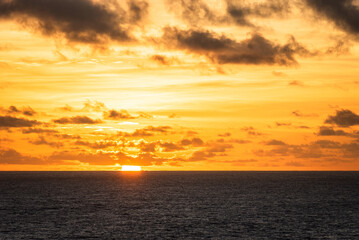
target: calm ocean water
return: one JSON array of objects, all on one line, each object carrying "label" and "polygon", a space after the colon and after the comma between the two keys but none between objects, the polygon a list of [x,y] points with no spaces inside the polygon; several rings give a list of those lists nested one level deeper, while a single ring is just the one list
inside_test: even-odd
[{"label": "calm ocean water", "polygon": [[143,172],[139,174],[126,174],[119,172],[0,172],[0,239],[220,239],[359,239],[359,172]]}]

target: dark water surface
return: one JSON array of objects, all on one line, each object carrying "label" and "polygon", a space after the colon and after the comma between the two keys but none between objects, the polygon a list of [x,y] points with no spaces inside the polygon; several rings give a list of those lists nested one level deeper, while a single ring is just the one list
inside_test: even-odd
[{"label": "dark water surface", "polygon": [[359,239],[359,172],[143,172],[139,174],[126,174],[118,172],[0,172],[0,239],[186,239],[342,239]]}]

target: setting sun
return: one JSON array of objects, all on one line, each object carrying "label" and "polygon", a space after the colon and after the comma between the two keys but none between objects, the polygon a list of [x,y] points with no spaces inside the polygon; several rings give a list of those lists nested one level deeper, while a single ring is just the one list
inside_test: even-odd
[{"label": "setting sun", "polygon": [[121,169],[121,171],[139,171],[143,170],[141,168],[141,166],[137,166],[123,165]]}]

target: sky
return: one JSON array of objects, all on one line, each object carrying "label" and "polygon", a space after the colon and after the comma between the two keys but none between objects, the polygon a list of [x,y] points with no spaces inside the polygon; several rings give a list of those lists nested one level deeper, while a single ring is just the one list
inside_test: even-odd
[{"label": "sky", "polygon": [[122,165],[136,165],[145,170],[258,170],[262,171],[303,170],[359,170],[359,1],[355,0],[247,0],[127,0],[0,0],[0,170],[119,170]]}]

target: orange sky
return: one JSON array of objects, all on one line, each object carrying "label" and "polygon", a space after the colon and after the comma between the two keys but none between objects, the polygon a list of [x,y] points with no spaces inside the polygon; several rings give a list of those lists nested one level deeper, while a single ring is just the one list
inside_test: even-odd
[{"label": "orange sky", "polygon": [[187,0],[118,1],[114,0],[97,1],[87,0],[0,0],[0,170],[118,170],[123,165],[138,165],[147,170],[359,170],[359,2],[354,0],[333,1],[317,0],[277,1]]}]

